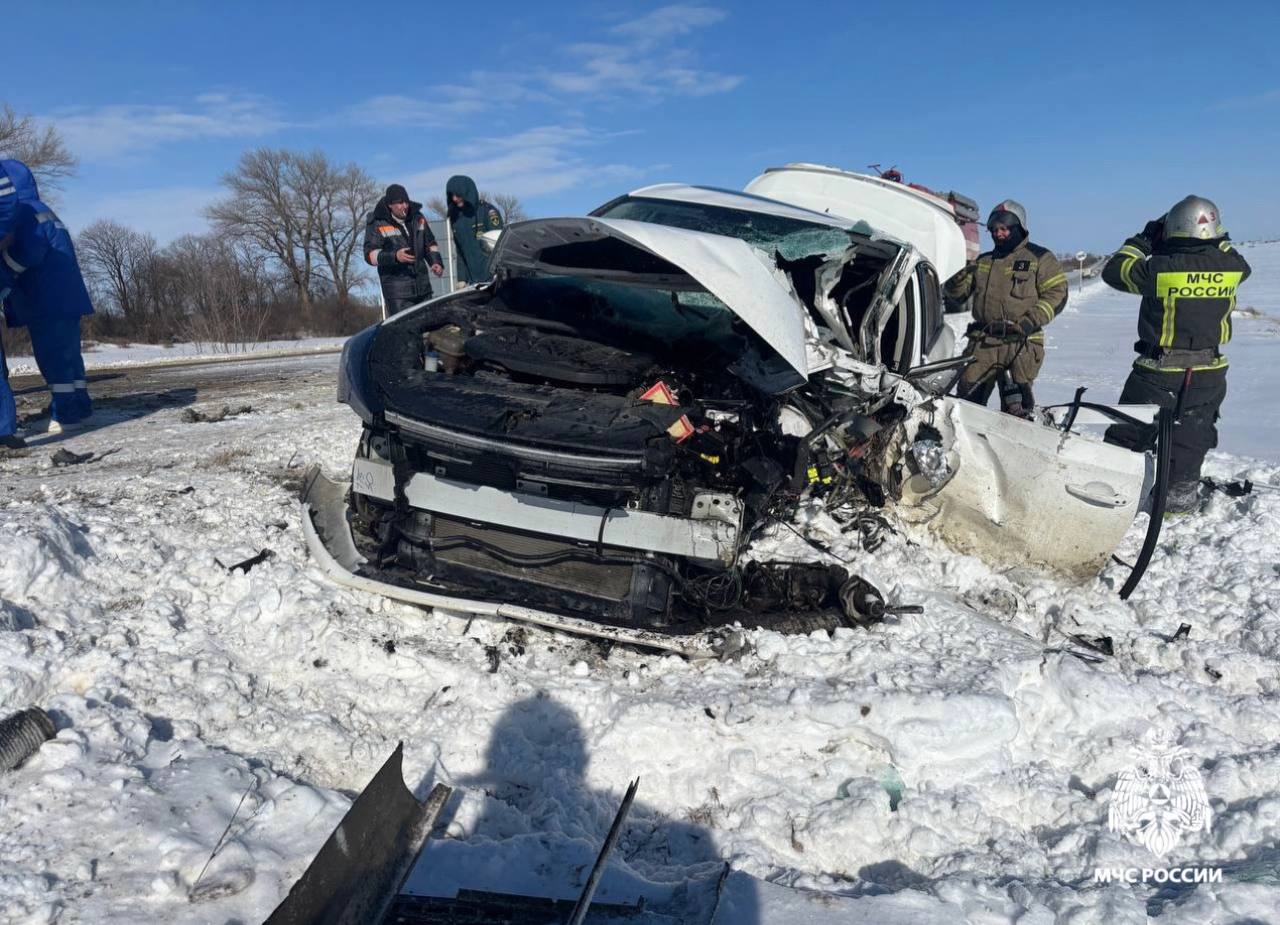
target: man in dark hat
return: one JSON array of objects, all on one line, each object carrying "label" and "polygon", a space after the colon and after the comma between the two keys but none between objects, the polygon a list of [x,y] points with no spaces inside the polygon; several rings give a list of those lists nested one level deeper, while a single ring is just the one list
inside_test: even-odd
[{"label": "man in dark hat", "polygon": [[394,183],[389,185],[367,220],[363,250],[367,262],[377,269],[388,316],[432,298],[433,292],[428,272],[441,276],[444,268],[436,240],[418,202],[411,200],[404,186]]},{"label": "man in dark hat", "polygon": [[963,372],[957,388],[957,396],[985,405],[996,385],[1001,380],[1001,405],[1005,412],[1028,417],[1034,408],[1032,385],[1042,365],[1045,353],[1043,328],[1065,308],[1068,292],[1067,278],[1059,262],[1050,251],[1029,241],[1024,207],[1014,200],[1004,200],[991,211],[987,226],[993,240],[993,249],[981,255],[945,283],[946,295],[959,302],[971,296],[974,321],[968,328],[969,352],[975,359]]}]

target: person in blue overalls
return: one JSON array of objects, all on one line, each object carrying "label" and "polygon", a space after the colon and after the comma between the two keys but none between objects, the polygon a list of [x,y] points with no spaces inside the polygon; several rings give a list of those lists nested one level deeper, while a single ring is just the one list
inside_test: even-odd
[{"label": "person in blue overalls", "polygon": [[0,161],[15,189],[18,205],[9,242],[0,253],[0,291],[9,290],[4,300],[4,311],[9,327],[28,327],[36,362],[52,393],[50,433],[57,433],[82,427],[92,412],[81,351],[80,319],[94,310],[78,264],[70,234],[56,214],[40,200],[36,181],[25,164],[16,160]]},{"label": "person in blue overalls", "polygon": [[[2,342],[0,342],[0,447],[14,449],[24,446],[24,441],[16,435],[16,405],[8,379],[8,370]],[[0,160],[0,252],[9,242],[17,206],[16,190],[3,162]],[[0,304],[5,300],[6,292],[0,287]]]}]

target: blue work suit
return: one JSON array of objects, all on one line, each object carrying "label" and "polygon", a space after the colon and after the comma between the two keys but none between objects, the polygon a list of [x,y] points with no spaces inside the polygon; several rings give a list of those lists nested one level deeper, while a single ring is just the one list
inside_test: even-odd
[{"label": "blue work suit", "polygon": [[[7,361],[4,355],[3,344],[0,342],[0,437],[13,435],[16,431],[16,405],[8,379]],[[12,228],[17,205],[16,190],[2,161],[0,164],[0,239],[4,238]],[[0,290],[0,301],[4,301],[3,290]]]},{"label": "blue work suit", "polygon": [[4,237],[12,227],[17,205],[16,190],[3,162],[0,162],[0,238]]},{"label": "blue work suit", "polygon": [[0,437],[7,437],[15,434],[17,429],[16,408],[16,402],[8,379],[7,360],[4,354],[3,343],[0,341]]},{"label": "blue work suit", "polygon": [[92,414],[80,341],[80,319],[94,310],[79,267],[70,235],[56,213],[40,200],[36,183],[27,166],[18,160],[0,161],[15,187],[18,204],[11,241],[0,257],[0,290],[10,289],[4,300],[4,311],[9,328],[28,327],[36,362],[52,393],[52,418],[61,424],[73,424]]}]

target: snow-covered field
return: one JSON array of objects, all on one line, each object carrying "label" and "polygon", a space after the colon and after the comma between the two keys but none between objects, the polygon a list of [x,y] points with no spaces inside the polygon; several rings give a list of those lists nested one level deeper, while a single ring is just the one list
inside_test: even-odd
[{"label": "snow-covered field", "polygon": [[[247,355],[297,353],[331,351],[341,347],[345,338],[311,338],[291,341],[264,341],[247,344],[225,345],[199,342],[168,345],[91,343],[86,344],[83,354],[87,370],[93,370],[170,362],[179,363],[195,360],[242,358]],[[39,374],[33,357],[25,354],[5,358],[11,375]]]},{"label": "snow-covered field", "polygon": [[[647,898],[689,923],[705,922],[722,865],[764,880],[842,895],[842,921],[1015,923],[1280,922],[1280,492],[1214,498],[1203,516],[1169,521],[1147,577],[1127,604],[1115,593],[1128,571],[1117,564],[1083,587],[1020,571],[1000,574],[978,561],[896,535],[870,555],[820,515],[806,527],[896,600],[925,607],[872,630],[800,637],[751,632],[749,651],[733,662],[688,662],[497,624],[473,623],[333,587],[308,560],[294,499],[301,468],[314,461],[335,476],[346,472],[359,428],[353,413],[332,401],[332,357],[281,360],[278,390],[242,396],[254,410],[214,423],[186,423],[174,407],[0,459],[0,715],[39,703],[55,716],[59,735],[18,771],[0,775],[0,920],[22,922],[258,922],[273,909],[397,741],[405,741],[407,782],[422,796],[439,780],[457,787],[444,838],[431,841],[412,882],[418,888],[465,886],[574,896],[630,778],[641,777],[639,796],[599,899]],[[1240,299],[1271,317],[1239,321],[1221,452],[1211,456],[1208,473],[1280,484],[1280,442],[1270,401],[1280,390],[1280,364],[1268,363],[1280,314],[1280,245],[1244,251],[1258,272]],[[1208,832],[1187,833],[1163,861],[1106,829],[1115,780],[1152,728],[1172,733],[1200,768],[1214,815]],[[1100,399],[1114,398],[1128,368],[1135,298],[1088,290],[1053,328],[1044,392],[1087,381]],[[1188,887],[1094,883],[1094,868],[1187,868],[1222,868],[1222,882]],[[1065,634],[1112,637],[1116,655],[1093,663],[1060,651]],[[755,923],[770,900],[767,888],[741,880],[732,922]],[[50,461],[57,446],[105,455],[68,467]],[[1146,521],[1140,518],[1118,554],[1132,562]],[[267,548],[275,555],[246,572],[227,569]]]}]

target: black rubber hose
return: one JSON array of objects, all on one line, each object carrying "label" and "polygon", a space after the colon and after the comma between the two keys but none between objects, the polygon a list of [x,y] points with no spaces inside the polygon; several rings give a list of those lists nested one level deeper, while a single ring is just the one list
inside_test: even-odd
[{"label": "black rubber hose", "polygon": [[1077,389],[1069,411],[1062,427],[1064,434],[1069,434],[1080,409],[1082,400],[1087,387],[1081,385]]},{"label": "black rubber hose", "polygon": [[16,769],[40,748],[44,742],[54,737],[56,731],[52,721],[44,711],[36,706],[0,720],[0,772]]},{"label": "black rubber hose", "polygon": [[1156,546],[1162,525],[1168,487],[1174,419],[1174,413],[1169,409],[1161,409],[1157,416],[1156,467],[1156,481],[1147,533],[1139,555],[1131,572],[1120,592],[1120,599],[1127,600],[1139,583],[1147,568]]}]

